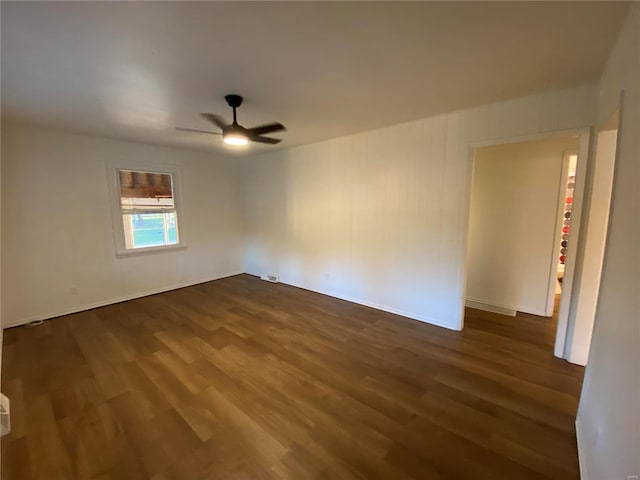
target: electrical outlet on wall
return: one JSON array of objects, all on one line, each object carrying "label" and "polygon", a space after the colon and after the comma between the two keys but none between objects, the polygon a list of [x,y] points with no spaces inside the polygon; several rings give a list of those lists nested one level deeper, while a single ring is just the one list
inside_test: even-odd
[{"label": "electrical outlet on wall", "polygon": [[264,274],[259,277],[263,280],[269,281],[274,283],[278,283],[280,281],[280,277],[278,274],[268,273],[269,274]]}]

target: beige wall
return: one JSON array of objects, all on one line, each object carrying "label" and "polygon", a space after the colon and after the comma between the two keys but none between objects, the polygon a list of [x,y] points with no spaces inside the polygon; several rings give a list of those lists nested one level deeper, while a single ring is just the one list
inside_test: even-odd
[{"label": "beige wall", "polygon": [[634,3],[601,80],[598,111],[598,125],[604,124],[618,107],[620,90],[625,90],[625,101],[619,132],[618,151],[614,174],[611,211],[593,335],[578,414],[578,436],[582,473],[584,480],[625,479],[640,475],[640,239],[639,191],[640,175],[640,4]]},{"label": "beige wall", "polygon": [[256,156],[243,160],[246,237],[245,271],[255,274],[279,273],[283,282],[380,308],[453,329],[460,329],[462,319],[468,197],[471,176],[470,143],[589,126],[594,118],[595,89],[590,86],[503,102],[319,143]]},{"label": "beige wall", "polygon": [[557,269],[557,248],[560,241],[558,229],[558,204],[566,189],[566,172],[563,173],[563,154],[568,151],[578,152],[578,137],[559,137],[479,148],[475,152],[469,231],[466,300],[544,316],[547,309],[550,288],[555,291],[555,282],[550,282],[551,276]]},{"label": "beige wall", "polygon": [[[242,229],[235,160],[202,153],[33,128],[2,125],[2,319],[4,327],[136,296],[242,272]],[[108,192],[107,163],[113,161],[176,164],[181,168],[183,212],[180,230],[189,246],[185,250],[116,258],[111,219],[111,205]]]}]

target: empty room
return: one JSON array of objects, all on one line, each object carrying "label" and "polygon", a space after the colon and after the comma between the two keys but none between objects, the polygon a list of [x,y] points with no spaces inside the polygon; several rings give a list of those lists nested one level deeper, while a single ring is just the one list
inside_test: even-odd
[{"label": "empty room", "polygon": [[640,464],[640,2],[167,1],[129,2],[1,1],[0,304],[0,475],[3,480],[117,480],[364,479],[368,480],[531,479],[638,480]]}]

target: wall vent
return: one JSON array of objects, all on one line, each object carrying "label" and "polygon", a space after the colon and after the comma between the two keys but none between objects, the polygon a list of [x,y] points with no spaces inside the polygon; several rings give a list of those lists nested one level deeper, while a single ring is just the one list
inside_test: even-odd
[{"label": "wall vent", "polygon": [[273,274],[269,273],[271,274],[263,274],[260,278],[263,280],[269,281],[274,283],[278,283],[280,280],[280,276],[277,274]]}]

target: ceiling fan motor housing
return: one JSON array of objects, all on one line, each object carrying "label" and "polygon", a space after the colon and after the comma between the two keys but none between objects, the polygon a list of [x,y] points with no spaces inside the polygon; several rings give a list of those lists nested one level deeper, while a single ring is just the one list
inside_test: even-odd
[{"label": "ceiling fan motor housing", "polygon": [[225,99],[230,107],[235,108],[236,108],[240,107],[243,101],[243,97],[239,95],[234,94],[230,94],[225,96]]}]

